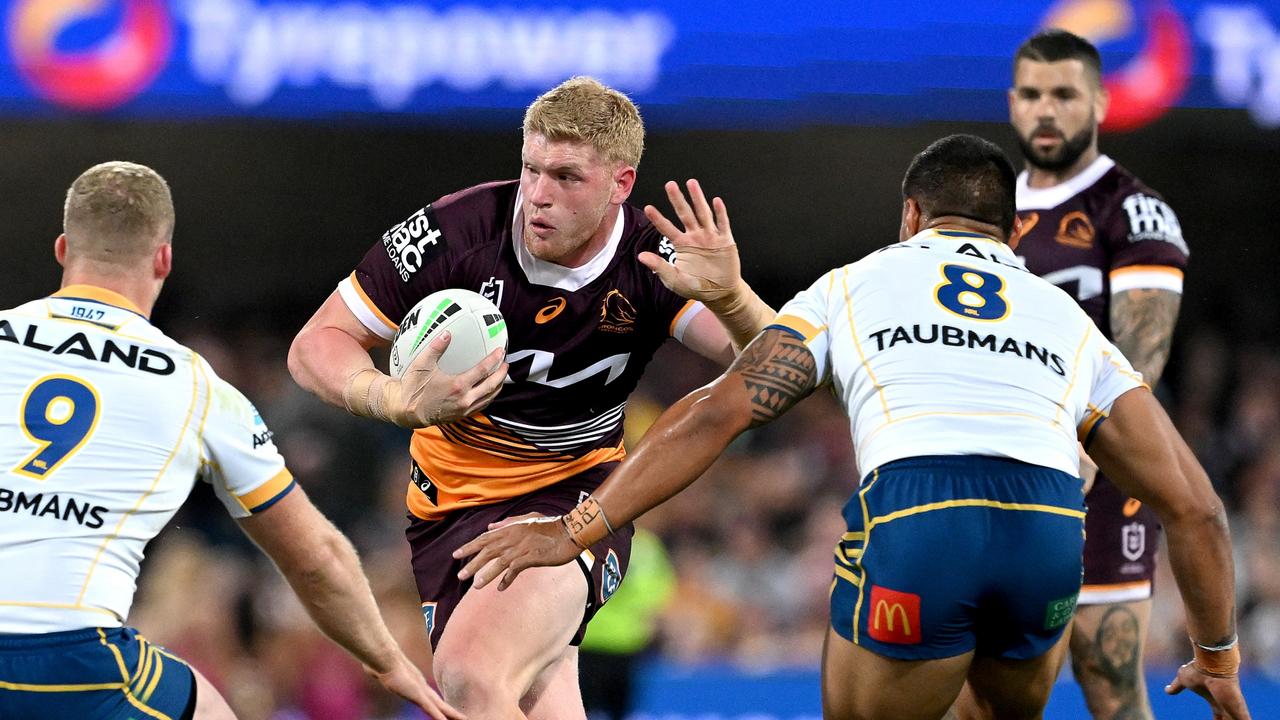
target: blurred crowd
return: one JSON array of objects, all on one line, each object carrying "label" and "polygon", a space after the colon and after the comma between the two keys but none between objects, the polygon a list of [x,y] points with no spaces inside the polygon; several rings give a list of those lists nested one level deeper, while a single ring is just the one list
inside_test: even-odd
[{"label": "blurred crowd", "polygon": [[[840,511],[858,481],[846,418],[829,392],[817,392],[780,421],[741,437],[698,483],[639,522],[660,539],[675,569],[675,589],[657,621],[651,653],[679,662],[729,661],[756,668],[816,664],[826,627],[833,546],[844,530]],[[174,523],[149,549],[131,622],[155,642],[166,644],[203,670],[247,720],[352,720],[416,717],[365,680],[356,664],[318,634],[266,558],[252,549],[206,487],[200,487]],[[165,328],[209,359],[216,371],[254,400],[304,491],[355,541],[387,621],[411,657],[426,665],[426,637],[403,536],[408,468],[407,433],[326,406],[294,385],[284,365],[289,333],[264,330],[261,323],[245,322],[233,328]],[[1280,349],[1232,345],[1208,328],[1182,328],[1159,395],[1210,474],[1229,508],[1235,545],[1242,644],[1249,665],[1280,679],[1280,504]],[[628,407],[627,441],[633,444],[667,404],[718,374],[712,365],[672,344],[660,352]],[[1177,590],[1162,556],[1148,655],[1149,665],[1173,665],[1189,656]]]}]

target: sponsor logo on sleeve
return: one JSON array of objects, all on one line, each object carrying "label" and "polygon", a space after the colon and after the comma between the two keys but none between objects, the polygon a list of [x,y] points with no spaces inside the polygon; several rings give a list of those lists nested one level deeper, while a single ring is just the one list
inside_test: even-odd
[{"label": "sponsor logo on sleeve", "polygon": [[273,442],[274,432],[268,429],[264,429],[262,432],[254,433],[252,437],[252,446],[255,450],[261,447],[269,445]]},{"label": "sponsor logo on sleeve", "polygon": [[408,282],[414,274],[444,252],[447,245],[430,204],[383,234],[383,243],[388,255],[403,282]]},{"label": "sponsor logo on sleeve", "polygon": [[869,620],[868,636],[880,642],[895,644],[919,644],[922,640],[922,630],[920,620],[920,609],[921,597],[917,594],[893,590],[872,584],[870,596],[871,616]]},{"label": "sponsor logo on sleeve", "polygon": [[659,255],[670,263],[674,263],[676,259],[676,251],[672,242],[667,237],[663,237],[659,243],[657,252]]},{"label": "sponsor logo on sleeve", "polygon": [[1138,193],[1125,198],[1122,205],[1128,217],[1130,229],[1129,241],[1134,243],[1149,240],[1163,241],[1172,244],[1185,255],[1189,255],[1189,249],[1184,241],[1180,224],[1170,206],[1162,200],[1144,194]]}]

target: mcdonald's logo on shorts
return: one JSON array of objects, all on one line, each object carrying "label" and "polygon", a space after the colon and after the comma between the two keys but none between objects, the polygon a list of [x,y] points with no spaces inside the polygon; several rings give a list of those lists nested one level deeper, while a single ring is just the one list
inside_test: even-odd
[{"label": "mcdonald's logo on shorts", "polygon": [[912,593],[901,592],[873,585],[869,596],[871,613],[868,625],[868,635],[876,641],[895,644],[916,644],[922,642],[922,633],[920,621],[920,596]]}]

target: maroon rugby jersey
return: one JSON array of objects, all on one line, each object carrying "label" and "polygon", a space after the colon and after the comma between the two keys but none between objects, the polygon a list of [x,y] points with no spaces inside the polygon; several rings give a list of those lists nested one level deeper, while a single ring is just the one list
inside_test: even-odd
[{"label": "maroon rugby jersey", "polygon": [[1175,214],[1159,195],[1105,155],[1101,155],[1082,172],[1064,183],[1048,188],[1028,188],[1025,170],[1017,180],[1017,211],[1023,222],[1023,234],[1012,246],[1029,270],[1072,294],[1107,337],[1111,337],[1109,317],[1111,295],[1128,289],[1161,288],[1181,292],[1183,274],[1189,253]]},{"label": "maroon rugby jersey", "polygon": [[386,232],[338,289],[347,305],[370,330],[389,340],[407,311],[431,292],[449,288],[471,289],[494,301],[507,321],[509,377],[506,386],[485,410],[458,422],[417,430],[409,448],[418,468],[408,492],[409,509],[420,518],[434,519],[453,509],[493,502],[544,487],[603,462],[620,459],[624,406],[648,361],[667,337],[680,336],[696,305],[665,288],[635,257],[646,249],[670,259],[674,251],[639,210],[624,204],[605,251],[581,268],[572,269],[533,259],[521,240],[517,180],[480,185],[443,197]]}]

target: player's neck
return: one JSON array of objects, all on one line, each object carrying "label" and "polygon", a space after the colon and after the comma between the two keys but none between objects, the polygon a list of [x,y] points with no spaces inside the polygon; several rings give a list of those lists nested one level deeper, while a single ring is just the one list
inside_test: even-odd
[{"label": "player's neck", "polygon": [[77,285],[88,285],[114,292],[132,303],[141,314],[149,318],[153,309],[158,293],[157,280],[122,276],[111,273],[96,272],[86,268],[69,268],[64,271],[61,288]]},{"label": "player's neck", "polygon": [[1026,166],[1028,177],[1028,188],[1047,188],[1059,185],[1078,175],[1091,165],[1101,155],[1096,142],[1093,142],[1070,167],[1060,170],[1050,170],[1038,167],[1028,162]]},{"label": "player's neck", "polygon": [[620,205],[612,205],[605,215],[601,223],[586,243],[577,250],[560,259],[557,264],[570,268],[576,268],[585,265],[597,256],[607,245],[616,223],[620,221]]},{"label": "player's neck", "polygon": [[920,231],[929,230],[969,232],[984,235],[998,242],[1005,242],[1005,233],[995,225],[959,216],[941,216],[937,218],[930,218],[921,223]]}]

